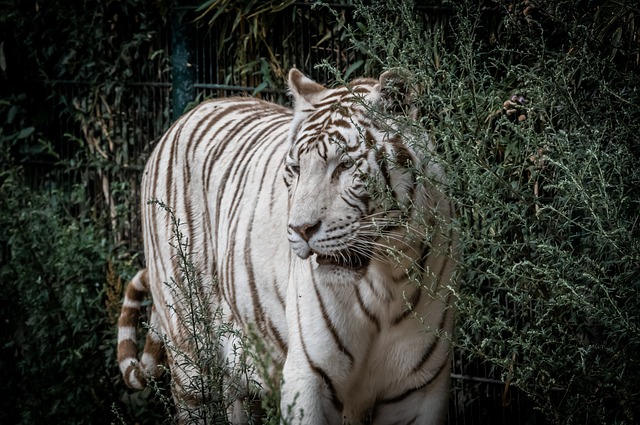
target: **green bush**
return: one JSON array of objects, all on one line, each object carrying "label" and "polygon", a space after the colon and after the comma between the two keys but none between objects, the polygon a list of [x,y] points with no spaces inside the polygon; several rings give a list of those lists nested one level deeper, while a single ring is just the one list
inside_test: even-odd
[{"label": "green bush", "polygon": [[[8,261],[0,270],[2,280],[3,318],[12,338],[5,340],[2,348],[10,362],[2,361],[3,389],[10,390],[9,397],[4,397],[2,412],[11,423],[42,423],[48,420],[65,422],[71,418],[86,418],[76,423],[88,422],[93,415],[105,413],[111,406],[101,406],[101,401],[111,397],[105,393],[111,385],[114,345],[107,350],[105,345],[113,340],[102,300],[102,293],[107,251],[95,228],[89,223],[65,222],[47,197],[31,192],[13,175],[6,173],[1,176],[0,199],[2,238],[6,243]],[[106,358],[95,354],[106,352]]]},{"label": "green bush", "polygon": [[0,266],[0,317],[3,323],[0,363],[0,379],[3,383],[0,407],[0,422],[17,424],[50,423],[87,424],[109,424],[113,422],[115,408],[121,418],[140,417],[147,423],[160,422],[163,410],[153,413],[156,406],[152,391],[131,394],[124,386],[117,367],[115,322],[119,313],[123,282],[116,274],[117,269],[130,270],[132,266],[114,257],[105,235],[105,230],[93,222],[70,217],[63,209],[68,199],[64,193],[31,190],[21,177],[19,170],[12,168],[0,174],[0,243],[2,247],[2,262]]},{"label": "green bush", "polygon": [[[140,402],[149,400],[149,394],[129,396],[120,378],[115,356],[116,342],[115,326],[122,294],[123,281],[118,274],[130,271],[131,265],[119,257],[118,252],[108,238],[107,228],[87,206],[84,184],[57,190],[53,177],[64,179],[62,171],[48,177],[24,175],[35,168],[23,164],[55,155],[45,137],[34,123],[29,100],[23,95],[0,100],[0,164],[0,309],[3,337],[0,341],[0,422],[16,424],[50,423],[112,423],[111,409],[116,407],[126,416],[143,414],[152,421],[156,417],[148,412],[154,405]],[[34,189],[39,184],[44,187]]]},{"label": "green bush", "polygon": [[631,61],[640,45],[628,43],[628,18],[634,12],[630,2],[619,2],[616,8],[596,2],[542,1],[527,10],[520,2],[496,1],[451,3],[433,10],[416,8],[412,1],[369,2],[356,8],[365,23],[364,38],[356,32],[357,44],[382,66],[411,70],[414,86],[423,89],[418,102],[423,112],[420,126],[427,129],[441,160],[448,164],[449,192],[459,206],[464,252],[461,293],[459,302],[458,349],[472,362],[484,362],[506,381],[526,392],[549,420],[558,423],[636,423],[640,418],[640,341],[638,313],[640,309],[640,229],[638,225],[640,174],[640,114],[639,79]]}]

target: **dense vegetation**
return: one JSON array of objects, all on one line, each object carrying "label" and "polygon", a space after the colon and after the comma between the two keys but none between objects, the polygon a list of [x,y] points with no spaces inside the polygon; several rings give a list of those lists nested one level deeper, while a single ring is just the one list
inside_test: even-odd
[{"label": "dense vegetation", "polygon": [[[374,1],[333,12],[323,7],[313,12],[332,19],[317,22],[315,44],[329,59],[322,69],[326,72],[342,57],[351,65],[339,64],[334,76],[374,74],[390,67],[407,70],[422,117],[413,124],[431,138],[450,178],[444,189],[457,201],[464,253],[456,350],[471,363],[488,365],[505,383],[505,398],[511,385],[528,394],[547,421],[565,424],[637,423],[640,419],[640,230],[638,220],[640,208],[640,76],[640,11],[634,1],[546,1],[486,0],[475,2]],[[124,283],[140,265],[136,199],[137,178],[149,144],[168,123],[169,108],[152,104],[153,95],[133,88],[141,81],[168,81],[169,55],[162,43],[172,14],[168,2],[96,0],[79,5],[56,2],[19,2],[0,0],[0,318],[3,323],[0,350],[0,423],[64,423],[161,422],[171,413],[162,392],[131,393],[124,388],[115,363],[115,324]],[[226,71],[243,74],[243,83],[262,90],[281,88],[283,75],[294,59],[269,44],[269,24],[280,15],[294,21],[309,11],[280,3],[217,1],[202,2],[197,25],[221,25],[216,54],[223,55],[233,47],[242,51]],[[341,38],[348,48],[329,46],[328,41]],[[155,124],[155,131],[136,124],[145,119]],[[64,81],[72,81],[75,92],[68,92]]]},{"label": "dense vegetation", "polygon": [[[505,380],[527,392],[550,420],[559,423],[633,423],[639,420],[638,349],[638,318],[640,279],[640,232],[638,226],[640,170],[640,147],[637,136],[640,113],[637,70],[640,45],[633,20],[636,15],[629,5],[601,6],[593,2],[537,2],[538,6],[496,2],[488,9],[467,6],[454,7],[445,23],[416,23],[413,9],[401,2],[385,2],[364,10],[370,37],[361,45],[384,65],[411,70],[425,94],[419,98],[424,114],[421,124],[436,142],[443,160],[449,164],[450,191],[460,207],[465,253],[458,339],[459,351],[494,364]],[[499,26],[491,25],[497,14],[501,20]]]}]

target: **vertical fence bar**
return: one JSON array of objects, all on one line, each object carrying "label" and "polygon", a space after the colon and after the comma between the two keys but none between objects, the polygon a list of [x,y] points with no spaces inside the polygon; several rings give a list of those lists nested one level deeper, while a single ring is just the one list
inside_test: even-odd
[{"label": "vertical fence bar", "polygon": [[196,71],[192,61],[193,33],[187,19],[188,11],[192,9],[181,5],[179,0],[174,0],[171,16],[171,24],[172,28],[171,35],[172,57],[172,122],[181,116],[188,104],[195,99],[195,87]]}]

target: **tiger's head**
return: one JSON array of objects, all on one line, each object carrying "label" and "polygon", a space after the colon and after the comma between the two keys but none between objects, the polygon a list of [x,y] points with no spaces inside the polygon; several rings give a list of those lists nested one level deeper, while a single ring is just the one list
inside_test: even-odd
[{"label": "tiger's head", "polygon": [[388,72],[381,75],[380,79],[361,79],[353,81],[349,86],[330,89],[314,82],[294,68],[289,74],[289,89],[294,99],[294,114],[290,131],[290,148],[285,160],[284,179],[289,191],[288,239],[293,252],[304,260],[313,255],[319,272],[332,275],[340,280],[363,274],[372,261],[383,261],[391,248],[412,256],[415,249],[406,233],[414,210],[428,206],[429,199],[415,171],[423,165],[413,149],[406,144],[402,134],[394,126],[375,118],[372,108],[382,105],[392,96],[397,97],[398,75]]}]

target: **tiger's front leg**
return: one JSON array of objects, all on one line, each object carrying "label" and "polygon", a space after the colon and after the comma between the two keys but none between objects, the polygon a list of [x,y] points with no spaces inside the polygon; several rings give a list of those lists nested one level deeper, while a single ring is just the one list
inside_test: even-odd
[{"label": "tiger's front leg", "polygon": [[289,425],[323,425],[342,424],[342,407],[337,399],[333,383],[324,371],[326,356],[318,357],[319,353],[326,351],[328,344],[321,342],[326,338],[324,334],[322,314],[314,302],[313,289],[310,285],[311,279],[310,264],[303,263],[298,267],[293,267],[287,293],[286,310],[289,346],[283,369],[281,393],[281,407],[282,423]]},{"label": "tiger's front leg", "polygon": [[283,384],[281,392],[281,411],[283,424],[300,425],[329,425],[342,423],[341,406],[337,405],[335,398],[332,394],[333,390],[320,369],[314,369],[306,357],[303,349],[290,352],[284,366],[283,375]]}]

